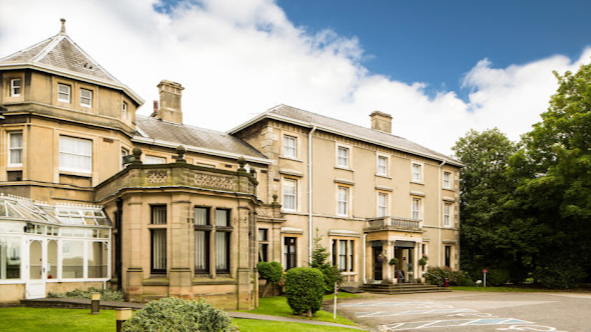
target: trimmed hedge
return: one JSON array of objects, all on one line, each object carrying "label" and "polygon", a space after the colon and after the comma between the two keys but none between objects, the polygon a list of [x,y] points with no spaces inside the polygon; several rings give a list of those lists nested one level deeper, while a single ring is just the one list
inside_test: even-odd
[{"label": "trimmed hedge", "polygon": [[310,316],[321,308],[323,297],[325,293],[324,275],[318,269],[303,267],[289,269],[286,274],[285,286],[288,304],[295,314],[300,314],[305,313]]},{"label": "trimmed hedge", "polygon": [[60,293],[48,292],[47,298],[76,298],[91,299],[91,294],[97,292],[101,294],[101,300],[106,301],[124,301],[124,294],[122,291],[118,291],[109,289],[99,289],[91,287],[86,290],[80,289],[76,289],[72,291],[64,293]]},{"label": "trimmed hedge", "polygon": [[469,279],[464,272],[457,270],[453,270],[448,267],[435,267],[431,266],[427,268],[427,273],[424,275],[426,282],[431,284],[438,285],[439,281],[435,276],[441,277],[441,283],[443,283],[443,279],[446,278],[448,279],[450,285],[455,286],[463,286],[469,284]]},{"label": "trimmed hedge", "polygon": [[132,317],[123,324],[122,330],[126,332],[150,332],[154,331],[165,332],[187,332],[191,331],[210,332],[226,332],[235,331],[231,323],[231,318],[223,311],[214,307],[203,300],[196,301],[194,300],[187,301],[179,298],[170,297],[151,302],[145,305],[144,309],[135,312]]},{"label": "trimmed hedge", "polygon": [[259,262],[257,265],[257,269],[259,273],[261,279],[265,279],[269,282],[279,282],[283,275],[283,267],[279,262],[273,261],[271,262]]}]

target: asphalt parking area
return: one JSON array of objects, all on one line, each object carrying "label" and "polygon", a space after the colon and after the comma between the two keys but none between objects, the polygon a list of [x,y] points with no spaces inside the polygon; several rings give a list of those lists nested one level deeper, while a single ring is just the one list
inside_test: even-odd
[{"label": "asphalt parking area", "polygon": [[339,310],[375,331],[391,332],[400,331],[517,331],[591,332],[591,294],[579,293],[492,293],[456,291],[450,293],[419,294],[383,296],[342,301],[338,306]]}]

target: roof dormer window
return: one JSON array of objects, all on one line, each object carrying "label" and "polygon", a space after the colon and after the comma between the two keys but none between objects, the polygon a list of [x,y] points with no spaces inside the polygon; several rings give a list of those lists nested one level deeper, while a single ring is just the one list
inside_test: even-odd
[{"label": "roof dormer window", "polygon": [[10,82],[11,87],[10,94],[11,97],[17,97],[21,96],[21,79],[12,79]]},{"label": "roof dormer window", "polygon": [[58,84],[58,101],[66,103],[70,103],[71,91],[71,86],[64,84]]},{"label": "roof dormer window", "polygon": [[91,90],[83,89],[81,89],[80,92],[80,102],[81,106],[86,107],[92,107],[92,94],[93,94]]}]

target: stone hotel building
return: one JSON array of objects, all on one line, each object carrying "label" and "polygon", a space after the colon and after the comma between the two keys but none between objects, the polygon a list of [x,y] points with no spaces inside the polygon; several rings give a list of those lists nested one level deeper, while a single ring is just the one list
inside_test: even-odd
[{"label": "stone hotel building", "polygon": [[[21,51],[0,58],[0,302],[6,304],[89,286],[121,288],[130,301],[147,301],[169,295],[186,298],[201,297],[216,305],[227,309],[249,309],[257,306],[259,282],[255,264],[260,261],[278,261],[287,269],[308,264],[314,237],[322,237],[321,244],[330,250],[330,258],[343,272],[345,285],[359,287],[365,283],[421,281],[425,268],[417,263],[420,258],[428,255],[428,265],[458,269],[459,239],[459,171],[462,166],[458,161],[392,134],[390,114],[371,112],[371,127],[359,126],[285,105],[277,106],[224,134],[183,123],[182,85],[164,80],[158,84],[160,98],[149,117],[136,114],[145,101],[96,62],[67,35],[64,20],[59,34]],[[392,267],[387,261],[395,256],[400,262]]]}]

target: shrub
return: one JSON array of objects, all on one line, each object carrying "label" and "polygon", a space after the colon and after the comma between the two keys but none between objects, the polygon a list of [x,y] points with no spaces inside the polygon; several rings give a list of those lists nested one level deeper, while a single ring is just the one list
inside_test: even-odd
[{"label": "shrub", "polygon": [[[312,259],[310,263],[310,267],[320,270],[323,275],[325,293],[330,294],[334,292],[334,286],[335,282],[340,283],[343,279],[341,270],[337,267],[326,262],[326,260],[330,254],[329,254],[327,249],[320,244],[322,236],[317,236],[314,240],[314,245],[312,253]],[[316,231],[318,234],[318,229]]]},{"label": "shrub", "polygon": [[178,298],[170,297],[151,302],[145,305],[143,309],[134,313],[131,319],[127,320],[123,325],[122,331],[132,332],[146,332],[150,331],[169,332],[175,331],[182,332],[196,331],[205,332],[220,332],[233,331],[234,327],[231,324],[231,318],[223,311],[214,307],[203,300],[196,301],[194,300],[187,301]]},{"label": "shrub", "polygon": [[464,272],[457,270],[455,271],[448,267],[437,267],[429,266],[426,273],[425,278],[428,283],[437,285],[440,281],[434,276],[440,277],[442,284],[444,277],[448,279],[450,285],[461,286],[466,285],[468,280],[466,275]]},{"label": "shrub", "polygon": [[48,298],[78,298],[89,299],[91,298],[91,294],[97,292],[101,294],[101,300],[106,301],[124,301],[124,292],[120,291],[108,289],[99,289],[91,287],[86,290],[80,289],[76,289],[65,293],[60,293],[48,292]]},{"label": "shrub", "polygon": [[578,287],[582,281],[586,278],[587,275],[582,267],[577,264],[568,264],[568,262],[554,261],[549,261],[543,266],[537,266],[533,274],[535,281],[548,288],[571,288]]},{"label": "shrub", "polygon": [[272,283],[277,283],[282,279],[283,275],[283,267],[279,262],[273,261],[271,262],[259,262],[257,265],[257,269],[259,273],[261,279],[265,279],[266,282],[261,292],[261,297],[263,297]]},{"label": "shrub", "polygon": [[318,269],[302,267],[289,269],[286,274],[285,285],[288,304],[295,314],[305,313],[309,316],[319,310],[322,304],[322,300],[325,293],[325,287],[323,275]]}]

